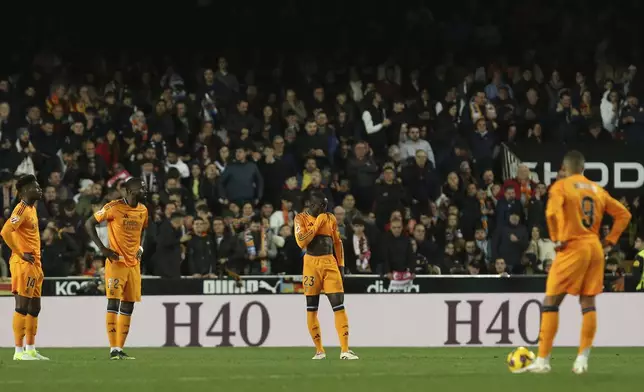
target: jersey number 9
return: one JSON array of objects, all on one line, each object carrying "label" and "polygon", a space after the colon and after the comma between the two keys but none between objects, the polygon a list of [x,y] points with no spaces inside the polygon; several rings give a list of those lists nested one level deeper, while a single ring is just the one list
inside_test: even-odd
[{"label": "jersey number 9", "polygon": [[587,196],[582,199],[581,203],[582,219],[582,224],[585,228],[590,229],[595,222],[595,204],[594,200],[590,197]]}]

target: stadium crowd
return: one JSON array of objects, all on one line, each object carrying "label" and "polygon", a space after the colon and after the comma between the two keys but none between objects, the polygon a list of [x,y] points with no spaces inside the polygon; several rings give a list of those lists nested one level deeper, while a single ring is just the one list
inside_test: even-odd
[{"label": "stadium crowd", "polygon": [[[644,93],[644,78],[636,65],[642,56],[616,40],[622,30],[593,31],[592,23],[606,27],[606,9],[583,19],[564,12],[554,16],[534,11],[526,1],[516,16],[547,25],[551,16],[561,24],[559,51],[586,40],[559,58],[544,38],[530,36],[529,25],[496,20],[486,11],[481,22],[466,13],[439,24],[424,7],[402,16],[409,36],[428,36],[442,49],[430,57],[410,49],[383,56],[339,50],[324,60],[308,54],[279,56],[272,61],[230,61],[225,55],[205,56],[189,67],[179,66],[169,57],[152,60],[121,56],[116,62],[99,55],[89,63],[76,63],[53,51],[43,52],[0,77],[0,204],[5,220],[16,197],[13,185],[18,175],[36,174],[44,189],[44,200],[38,204],[45,276],[94,275],[104,262],[83,231],[83,221],[107,201],[123,196],[122,183],[131,176],[141,176],[149,191],[150,220],[142,266],[146,274],[164,277],[217,276],[227,269],[244,274],[300,274],[302,253],[292,236],[293,217],[304,209],[311,190],[324,191],[340,225],[348,270],[353,274],[407,271],[417,274],[547,274],[555,249],[544,228],[547,187],[532,176],[527,166],[519,165],[514,178],[502,178],[499,149],[516,145],[608,143],[644,144],[644,110],[637,99]],[[631,256],[641,215],[638,198],[625,201],[636,218],[617,251],[612,252],[607,268],[614,271],[624,254]],[[507,53],[501,50],[511,33],[525,33],[529,43]],[[7,276],[6,263],[0,259],[1,274]]]}]

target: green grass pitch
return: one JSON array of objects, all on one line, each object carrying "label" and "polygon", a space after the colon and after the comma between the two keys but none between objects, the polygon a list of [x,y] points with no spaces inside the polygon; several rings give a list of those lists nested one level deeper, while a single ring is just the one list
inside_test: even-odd
[{"label": "green grass pitch", "polygon": [[636,390],[641,388],[642,375],[638,372],[644,367],[644,348],[593,349],[588,375],[576,376],[570,371],[575,353],[575,349],[555,349],[552,362],[553,372],[546,375],[510,374],[503,363],[510,349],[504,348],[360,348],[355,351],[362,358],[358,361],[340,361],[338,348],[327,349],[328,358],[323,361],[312,361],[313,350],[304,348],[177,348],[135,349],[126,350],[138,359],[131,361],[108,361],[107,349],[42,349],[42,353],[52,358],[49,362],[12,362],[13,349],[0,349],[0,392],[27,391],[107,391],[111,392],[212,391],[242,392],[303,391],[307,392],[380,391],[394,392],[431,391],[547,391],[579,391]]}]

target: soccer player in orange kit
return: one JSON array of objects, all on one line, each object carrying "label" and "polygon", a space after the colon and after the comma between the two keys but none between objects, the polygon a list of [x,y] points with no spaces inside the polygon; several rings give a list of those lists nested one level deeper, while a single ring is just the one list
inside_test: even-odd
[{"label": "soccer player in orange kit", "polygon": [[[631,215],[626,208],[595,183],[589,180],[583,175],[585,159],[581,152],[571,151],[564,156],[563,169],[565,177],[555,182],[550,189],[547,205],[546,216],[550,237],[558,247],[556,256],[547,278],[546,295],[543,305],[538,356],[534,363],[527,367],[526,371],[536,373],[548,373],[551,369],[549,360],[559,321],[559,306],[567,294],[579,296],[583,317],[579,350],[572,369],[575,374],[587,373],[589,356],[596,330],[596,312],[595,297],[603,291],[605,257],[604,248],[614,246],[630,221]],[[604,212],[610,215],[614,218],[612,229],[601,244],[599,231]]]},{"label": "soccer player in orange kit", "polygon": [[[143,252],[142,245],[148,223],[148,209],[143,203],[145,199],[146,191],[145,185],[140,178],[131,178],[125,182],[126,197],[108,203],[87,220],[85,227],[90,237],[107,259],[105,267],[106,295],[108,299],[106,319],[106,325],[110,348],[110,360],[120,360],[135,359],[126,354],[123,349],[130,328],[130,324],[135,302],[141,302],[141,280],[140,262]],[[103,221],[107,222],[109,242],[107,246],[100,240],[95,227]]]},{"label": "soccer player in orange kit", "polygon": [[[36,202],[42,198],[42,191],[34,175],[26,175],[17,180],[16,186],[20,201],[13,211],[9,219],[4,225],[0,233],[5,242],[12,252],[10,259],[11,282],[12,292],[15,297],[15,311],[13,317],[13,327],[15,342],[14,360],[46,360],[50,359],[39,354],[35,347],[35,340],[38,324],[38,318],[41,308],[41,293],[44,276],[41,261],[41,248],[38,218],[36,212]],[[26,347],[22,344],[26,339]]]},{"label": "soccer player in orange kit", "polygon": [[313,359],[318,360],[327,358],[322,344],[320,327],[317,315],[320,297],[320,293],[324,291],[332,307],[334,313],[336,330],[339,337],[341,348],[340,359],[351,360],[358,360],[358,356],[349,349],[349,326],[344,304],[343,276],[344,272],[344,253],[335,215],[326,212],[328,201],[323,193],[314,190],[310,196],[308,212],[298,214],[294,220],[296,242],[299,247],[306,250],[303,263],[303,284],[305,291],[307,307],[307,323],[310,334],[316,347],[316,353]]}]

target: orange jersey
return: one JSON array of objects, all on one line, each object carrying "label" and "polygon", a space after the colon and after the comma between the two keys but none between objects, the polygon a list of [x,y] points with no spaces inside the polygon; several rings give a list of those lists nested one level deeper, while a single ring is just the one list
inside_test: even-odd
[{"label": "orange jersey", "polygon": [[97,222],[107,221],[109,243],[108,247],[120,255],[119,261],[124,263],[127,266],[134,266],[139,263],[136,256],[141,244],[141,237],[142,231],[148,226],[148,211],[146,207],[140,203],[135,207],[130,207],[124,199],[120,199],[108,203],[100,210],[93,215]]},{"label": "orange jersey", "polygon": [[18,249],[13,249],[19,253],[17,256],[21,258],[24,253],[32,253],[35,257],[35,265],[41,266],[41,246],[38,219],[35,205],[28,205],[22,200],[14,209],[9,219],[2,229],[2,236],[4,239],[8,235],[14,236],[15,244]]},{"label": "orange jersey", "polygon": [[336,219],[334,215],[330,213],[320,214],[317,218],[305,212],[297,215],[294,220],[296,242],[301,249],[305,249],[315,236],[328,236],[332,238],[334,246],[334,253],[339,266],[344,266],[344,255],[341,238],[339,232]]},{"label": "orange jersey", "polygon": [[616,243],[630,221],[631,214],[623,205],[609,195],[603,188],[579,173],[557,181],[551,187],[547,204],[546,216],[550,237],[554,241],[567,241],[587,237],[599,238],[599,232],[604,212],[610,215],[615,219],[612,228],[606,240],[612,244]]}]

